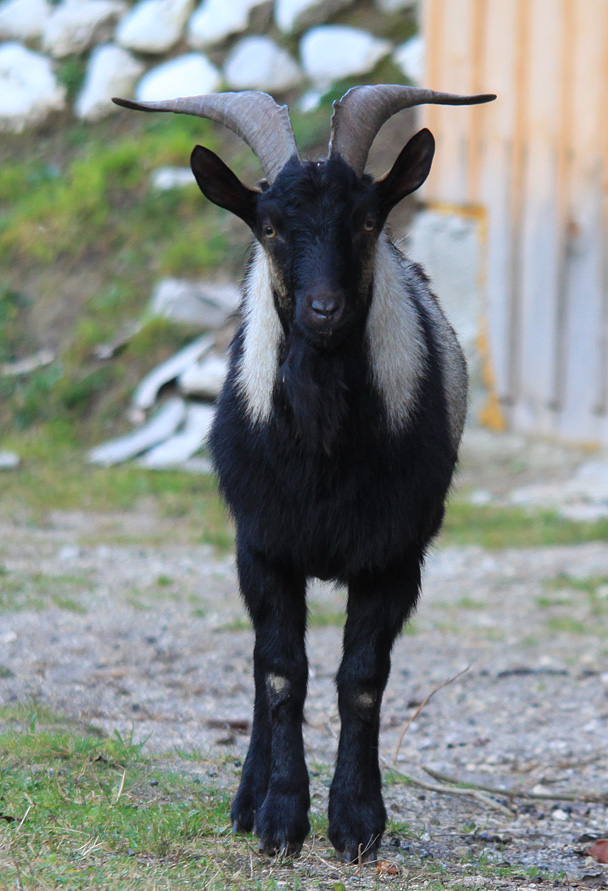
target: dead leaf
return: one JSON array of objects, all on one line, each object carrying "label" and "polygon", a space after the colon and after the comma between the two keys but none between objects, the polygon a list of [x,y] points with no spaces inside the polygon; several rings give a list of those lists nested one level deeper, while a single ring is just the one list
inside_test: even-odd
[{"label": "dead leaf", "polygon": [[608,839],[599,839],[592,844],[588,849],[588,853],[600,863],[608,863]]},{"label": "dead leaf", "polygon": [[384,860],[378,862],[376,869],[376,873],[379,875],[398,875],[399,873],[398,867]]}]

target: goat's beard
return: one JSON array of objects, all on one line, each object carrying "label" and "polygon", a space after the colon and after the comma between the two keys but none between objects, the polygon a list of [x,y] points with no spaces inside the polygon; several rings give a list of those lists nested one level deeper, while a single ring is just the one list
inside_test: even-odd
[{"label": "goat's beard", "polygon": [[279,372],[279,379],[282,383],[296,434],[303,444],[313,450],[319,450],[330,456],[338,445],[348,410],[348,388],[345,362],[340,352],[327,352],[312,345],[292,330],[286,355]]}]

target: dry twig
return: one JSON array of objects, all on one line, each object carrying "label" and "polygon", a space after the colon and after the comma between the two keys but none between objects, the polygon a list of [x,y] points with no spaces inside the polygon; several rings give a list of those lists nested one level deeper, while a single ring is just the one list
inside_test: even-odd
[{"label": "dry twig", "polygon": [[428,791],[444,794],[459,796],[466,796],[474,798],[487,807],[491,808],[511,817],[513,816],[513,812],[507,807],[494,800],[485,794],[483,790],[472,788],[463,788],[445,785],[439,785],[426,783],[396,768],[385,759],[382,759],[386,765],[390,769],[408,782],[413,784]]},{"label": "dry twig", "polygon": [[524,798],[540,800],[581,802],[590,803],[597,803],[608,805],[608,793],[599,794],[590,792],[570,793],[536,793],[532,791],[513,789],[502,789],[495,787],[463,781],[435,771],[423,765],[422,769],[431,777],[443,783],[458,784],[462,787],[465,786],[472,791],[479,791],[510,798]]},{"label": "dry twig", "polygon": [[397,759],[402,742],[406,733],[413,722],[432,697],[438,692],[455,681],[470,670],[470,666],[466,666],[465,668],[452,677],[442,683],[431,691],[421,703],[417,707],[412,716],[408,719],[401,732],[395,751],[393,759],[393,764],[397,764]]}]

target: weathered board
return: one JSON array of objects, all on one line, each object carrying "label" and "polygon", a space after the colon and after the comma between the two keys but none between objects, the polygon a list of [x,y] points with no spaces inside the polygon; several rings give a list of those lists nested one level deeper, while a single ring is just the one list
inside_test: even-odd
[{"label": "weathered board", "polygon": [[572,440],[608,443],[608,115],[604,104],[608,93],[608,0],[424,0],[422,18],[427,50],[425,86],[455,92],[496,91],[499,99],[491,105],[467,109],[433,106],[423,110],[424,122],[438,138],[438,155],[423,196],[431,206],[450,206],[486,216],[487,232],[483,269],[486,304],[482,323],[487,329],[495,392],[507,423],[515,429],[555,435]]}]

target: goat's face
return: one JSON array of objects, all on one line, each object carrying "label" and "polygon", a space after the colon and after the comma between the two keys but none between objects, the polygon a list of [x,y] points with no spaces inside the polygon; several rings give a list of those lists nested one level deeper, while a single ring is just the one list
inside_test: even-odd
[{"label": "goat's face", "polygon": [[308,340],[326,348],[340,342],[353,325],[365,316],[369,300],[376,238],[378,234],[379,211],[372,181],[369,177],[358,178],[341,159],[313,163],[289,163],[272,186],[260,194],[257,200],[255,234],[269,257],[281,320],[287,328],[294,326]]},{"label": "goat's face", "polygon": [[214,153],[197,145],[191,157],[192,170],[203,193],[210,200],[234,213],[246,222],[269,257],[280,320],[287,332],[294,327],[309,341],[320,347],[330,349],[342,343],[352,329],[365,320],[371,297],[376,242],[392,207],[422,184],[429,172],[434,150],[434,139],[428,130],[422,130],[408,142],[389,173],[377,182],[367,175],[359,176],[338,156],[325,161],[301,163],[296,157],[287,163],[272,184],[258,191],[247,188]]}]

